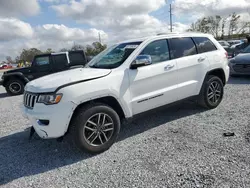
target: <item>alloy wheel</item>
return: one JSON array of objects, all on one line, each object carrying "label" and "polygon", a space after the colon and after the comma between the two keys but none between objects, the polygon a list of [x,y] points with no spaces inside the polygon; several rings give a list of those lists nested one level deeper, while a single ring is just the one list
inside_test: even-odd
[{"label": "alloy wheel", "polygon": [[12,93],[16,93],[15,94],[20,92],[21,90],[21,86],[18,82],[14,82],[9,85],[9,89]]},{"label": "alloy wheel", "polygon": [[112,119],[108,114],[104,113],[99,113],[95,114],[88,119],[84,126],[83,132],[84,138],[87,142],[89,144],[93,146],[100,146],[104,144],[109,141],[113,134],[114,130],[114,123]]},{"label": "alloy wheel", "polygon": [[222,94],[222,90],[221,86],[217,81],[213,81],[209,86],[207,93],[208,100],[210,104],[215,105],[220,101]]}]

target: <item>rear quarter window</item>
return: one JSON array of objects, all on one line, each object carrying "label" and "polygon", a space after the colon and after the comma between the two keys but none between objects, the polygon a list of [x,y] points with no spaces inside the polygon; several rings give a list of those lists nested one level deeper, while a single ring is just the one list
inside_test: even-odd
[{"label": "rear quarter window", "polygon": [[213,44],[211,40],[205,37],[193,37],[193,39],[197,47],[198,53],[204,53],[213,51],[217,50],[216,46]]},{"label": "rear quarter window", "polygon": [[170,49],[171,60],[172,59],[174,59],[189,56],[198,54],[197,53],[196,47],[192,39],[187,37],[188,38],[177,38],[169,39]]},{"label": "rear quarter window", "polygon": [[83,53],[69,53],[70,64],[71,66],[74,65],[85,65],[87,63],[86,60],[86,59]]}]

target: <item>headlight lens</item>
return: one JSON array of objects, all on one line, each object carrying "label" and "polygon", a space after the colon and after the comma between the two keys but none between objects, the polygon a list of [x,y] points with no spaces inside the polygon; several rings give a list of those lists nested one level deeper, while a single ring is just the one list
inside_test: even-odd
[{"label": "headlight lens", "polygon": [[38,99],[38,103],[43,103],[47,105],[50,105],[59,103],[63,95],[61,94],[50,94],[46,95],[40,95]]},{"label": "headlight lens", "polygon": [[229,60],[230,65],[231,64],[234,64],[235,63],[235,59],[233,58]]}]

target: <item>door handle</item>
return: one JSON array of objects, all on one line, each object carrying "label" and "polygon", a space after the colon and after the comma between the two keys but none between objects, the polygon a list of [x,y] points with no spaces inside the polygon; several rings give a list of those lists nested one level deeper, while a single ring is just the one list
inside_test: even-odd
[{"label": "door handle", "polygon": [[164,67],[164,70],[167,71],[172,69],[173,67],[174,69],[174,65],[166,65],[168,66]]},{"label": "door handle", "polygon": [[198,60],[198,62],[202,62],[207,58],[202,57],[201,56]]}]

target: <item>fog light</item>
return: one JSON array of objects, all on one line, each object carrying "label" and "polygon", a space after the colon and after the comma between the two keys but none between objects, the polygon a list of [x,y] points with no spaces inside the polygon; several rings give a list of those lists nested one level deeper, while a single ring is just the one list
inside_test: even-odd
[{"label": "fog light", "polygon": [[44,120],[38,119],[40,120],[37,120],[38,125],[43,126],[48,126],[49,124],[49,120]]}]

